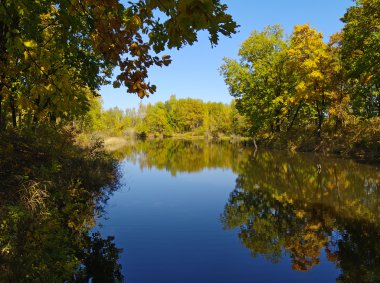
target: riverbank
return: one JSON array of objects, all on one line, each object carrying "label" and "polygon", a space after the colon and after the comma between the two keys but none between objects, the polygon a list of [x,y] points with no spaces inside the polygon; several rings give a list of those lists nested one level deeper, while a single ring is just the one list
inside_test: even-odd
[{"label": "riverbank", "polygon": [[[190,133],[183,134],[174,134],[170,137],[150,135],[144,138],[143,140],[161,140],[165,139],[180,140],[194,141],[205,140],[211,142],[222,142],[239,143],[241,142],[254,144],[252,139],[247,137],[231,136],[222,136],[215,138],[208,137],[204,135],[197,135]],[[114,151],[119,149],[131,143],[133,143],[137,140],[142,139],[134,136],[124,135],[126,136],[102,136],[104,147],[107,151]]]},{"label": "riverbank", "polygon": [[366,162],[380,162],[380,119],[369,121],[363,121],[345,126],[340,131],[333,128],[327,128],[318,136],[315,131],[305,132],[293,132],[281,133],[274,135],[269,135],[264,138],[258,138],[258,146],[274,149],[289,150],[295,152],[315,152],[324,155],[331,155],[340,157],[353,159]]},{"label": "riverbank", "polygon": [[[360,129],[353,128],[343,133],[323,133],[320,138],[317,137],[311,133],[310,135],[296,135],[291,133],[264,138],[260,138],[256,140],[258,148],[281,150],[287,150],[293,152],[314,152],[326,156],[333,156],[352,159],[363,162],[372,162],[376,163],[380,162],[380,126],[378,131],[373,127],[360,127]],[[254,138],[234,136],[220,136],[212,138],[202,135],[198,135],[191,133],[184,134],[174,134],[169,137],[149,135],[145,139],[150,140],[168,139],[193,141],[202,140],[206,140],[210,142],[244,143],[254,147]],[[132,136],[103,136],[105,149],[108,151],[115,151],[125,146],[129,143],[132,143],[137,139]]]},{"label": "riverbank", "polygon": [[[84,144],[77,140],[77,133],[69,128],[54,128],[46,126],[33,129],[10,129],[0,133],[0,217],[2,221],[0,229],[0,282],[70,282],[74,279],[86,281],[91,277],[100,282],[111,282],[116,278],[121,279],[120,267],[117,261],[120,250],[115,247],[112,238],[103,239],[100,234],[93,230],[97,219],[100,215],[107,200],[117,188],[117,164],[115,159],[103,149],[102,144],[98,139]],[[107,266],[107,270],[98,266]]]}]

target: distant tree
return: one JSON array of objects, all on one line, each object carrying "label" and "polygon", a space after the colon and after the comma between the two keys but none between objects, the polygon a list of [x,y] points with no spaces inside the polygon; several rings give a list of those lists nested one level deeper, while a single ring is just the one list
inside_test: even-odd
[{"label": "distant tree", "polygon": [[207,110],[208,122],[206,130],[207,129],[213,135],[215,135],[219,133],[227,134],[231,134],[232,130],[231,108],[224,104],[222,103],[210,102],[206,104]]},{"label": "distant tree", "polygon": [[168,136],[171,135],[172,131],[168,121],[168,115],[167,110],[164,103],[163,102],[159,102],[154,105],[149,104],[146,110],[146,114],[142,122],[144,126],[143,128],[145,132],[150,133],[152,133],[158,135],[164,135]]},{"label": "distant tree", "polygon": [[204,103],[200,100],[193,99],[187,98],[189,99],[181,99],[176,102],[171,110],[172,119],[175,126],[178,132],[187,132],[192,131],[203,126],[203,121],[205,110]]}]

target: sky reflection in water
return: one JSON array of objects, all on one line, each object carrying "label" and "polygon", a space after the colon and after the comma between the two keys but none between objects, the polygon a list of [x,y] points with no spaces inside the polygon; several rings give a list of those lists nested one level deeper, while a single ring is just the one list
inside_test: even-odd
[{"label": "sky reflection in water", "polygon": [[[358,164],[351,161],[320,158],[311,154],[293,155],[283,152],[259,151],[256,157],[249,148],[228,144],[207,144],[203,142],[188,142],[168,140],[136,143],[116,153],[125,160],[121,163],[122,182],[126,185],[109,200],[108,214],[109,220],[103,222],[103,233],[115,235],[117,246],[125,250],[120,259],[127,282],[336,282],[374,282],[380,280],[379,209],[379,187],[380,174],[376,167]],[[318,173],[317,164],[321,164],[322,170]]]}]

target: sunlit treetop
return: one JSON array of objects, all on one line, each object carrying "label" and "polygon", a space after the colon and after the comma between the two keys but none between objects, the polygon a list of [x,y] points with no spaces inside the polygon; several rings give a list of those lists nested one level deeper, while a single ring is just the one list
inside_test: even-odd
[{"label": "sunlit treetop", "polygon": [[[85,85],[94,90],[99,88],[101,84],[107,83],[107,78],[111,78],[112,70],[116,67],[120,68],[120,72],[113,82],[114,87],[126,86],[128,92],[138,94],[141,98],[154,92],[156,87],[147,82],[148,70],[152,65],[165,66],[170,64],[171,60],[169,56],[156,56],[167,48],[180,48],[187,44],[192,44],[197,41],[197,32],[201,30],[208,31],[211,45],[217,44],[220,35],[229,36],[236,32],[237,25],[226,11],[227,7],[218,0],[145,0],[129,2],[124,5],[117,0],[41,0],[37,1],[3,0],[0,4],[0,47],[1,65],[5,66],[11,58],[22,62],[25,58],[24,53],[31,50],[35,52],[49,44],[54,46],[54,52],[59,49],[63,56],[57,56],[57,60],[77,69],[78,75],[83,81]],[[51,38],[47,44],[44,34],[48,29],[51,33]],[[0,68],[0,75],[4,77],[4,69]]]}]

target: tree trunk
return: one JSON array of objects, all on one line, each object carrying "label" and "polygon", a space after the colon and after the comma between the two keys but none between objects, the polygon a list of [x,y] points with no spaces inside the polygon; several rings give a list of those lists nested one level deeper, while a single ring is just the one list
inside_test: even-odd
[{"label": "tree trunk", "polygon": [[2,114],[2,98],[3,100],[1,93],[0,95],[0,129],[1,131],[3,127]]},{"label": "tree trunk", "polygon": [[281,125],[280,121],[280,118],[278,117],[276,117],[276,121],[275,130],[277,133],[281,131],[281,128],[280,123]]},{"label": "tree trunk", "polygon": [[16,110],[14,98],[11,94],[10,99],[10,101],[9,102],[11,110],[12,118],[12,124],[13,128],[16,128],[17,124],[16,123]]},{"label": "tree trunk", "polygon": [[[7,28],[5,24],[0,22],[0,63],[1,65],[6,66],[6,57],[5,59],[6,51],[6,46],[5,48],[6,40],[6,36]],[[1,94],[0,95],[0,130],[4,129],[5,124],[4,126],[5,123],[3,119],[3,108],[4,106],[2,102],[3,102],[3,98]],[[5,73],[0,73],[0,92],[2,88],[3,88],[4,84]]]},{"label": "tree trunk", "polygon": [[19,110],[18,113],[18,125],[20,129],[22,126],[22,117],[21,110]]},{"label": "tree trunk", "polygon": [[287,131],[290,131],[292,128],[296,118],[298,115],[299,110],[300,110],[303,103],[303,101],[300,101],[299,105],[298,105],[295,113],[292,119],[291,123],[288,128]]},{"label": "tree trunk", "polygon": [[324,118],[324,114],[325,102],[325,95],[323,92],[322,97],[322,99],[319,106],[319,104],[317,101],[317,113],[318,117],[317,130],[317,137],[320,138],[321,138],[321,134],[322,126]]},{"label": "tree trunk", "polygon": [[7,118],[6,106],[7,105],[3,104],[3,110],[1,114],[0,112],[0,116],[2,116],[2,129],[5,130],[7,126],[7,120],[6,122]]}]

